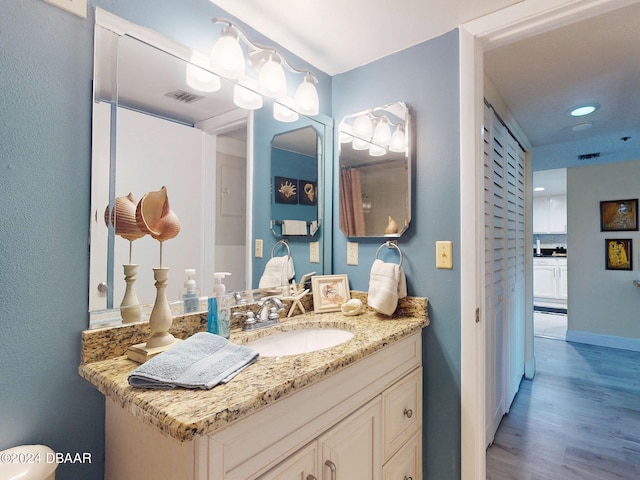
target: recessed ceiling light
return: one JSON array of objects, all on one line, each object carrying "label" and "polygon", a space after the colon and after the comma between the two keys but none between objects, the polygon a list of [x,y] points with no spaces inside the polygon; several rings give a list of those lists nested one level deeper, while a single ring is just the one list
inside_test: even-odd
[{"label": "recessed ceiling light", "polygon": [[546,189],[543,187],[536,187],[535,186],[534,191],[539,192],[539,191],[543,191]]},{"label": "recessed ceiling light", "polygon": [[599,104],[587,104],[583,105],[577,106],[569,110],[569,115],[575,117],[585,116],[594,112],[599,108]]},{"label": "recessed ceiling light", "polygon": [[589,129],[593,126],[593,122],[582,122],[584,123],[579,123],[575,125],[572,127],[572,131],[577,132],[584,131]]}]

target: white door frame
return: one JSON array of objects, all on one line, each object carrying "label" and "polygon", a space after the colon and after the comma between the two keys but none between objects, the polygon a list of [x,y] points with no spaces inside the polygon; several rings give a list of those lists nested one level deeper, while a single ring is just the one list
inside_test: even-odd
[{"label": "white door frame", "polygon": [[[483,52],[547,31],[636,3],[640,0],[525,0],[512,6],[462,25],[459,30],[460,50],[460,171],[461,205],[475,205],[475,209],[461,207],[461,446],[461,480],[482,480],[486,479],[485,422],[485,338],[483,318],[484,304],[484,262],[482,142],[483,68]],[[533,363],[532,338],[532,325],[528,322],[526,335],[525,364],[530,376]],[[532,308],[530,295],[528,295],[526,309]]]}]

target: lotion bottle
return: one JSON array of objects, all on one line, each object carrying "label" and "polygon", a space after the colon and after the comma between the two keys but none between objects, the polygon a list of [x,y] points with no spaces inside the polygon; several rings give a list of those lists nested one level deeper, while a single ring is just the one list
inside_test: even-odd
[{"label": "lotion bottle", "polygon": [[184,284],[184,289],[182,294],[183,306],[183,313],[190,313],[195,312],[199,310],[199,299],[198,292],[196,288],[196,283],[193,277],[197,271],[194,269],[186,269],[185,272],[187,279]]}]

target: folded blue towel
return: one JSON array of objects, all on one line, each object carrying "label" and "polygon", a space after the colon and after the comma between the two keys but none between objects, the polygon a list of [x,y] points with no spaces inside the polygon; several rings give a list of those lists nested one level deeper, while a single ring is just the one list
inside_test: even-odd
[{"label": "folded blue towel", "polygon": [[221,383],[226,383],[247,366],[257,360],[258,352],[249,347],[236,345],[220,336],[205,332],[200,332],[151,359],[134,370],[128,378],[129,384],[134,387],[147,388],[172,389],[177,387],[210,389]]}]

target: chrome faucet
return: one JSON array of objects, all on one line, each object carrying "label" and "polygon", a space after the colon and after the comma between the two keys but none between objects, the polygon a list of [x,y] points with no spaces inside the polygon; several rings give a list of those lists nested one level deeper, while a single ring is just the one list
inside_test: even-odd
[{"label": "chrome faucet", "polygon": [[272,325],[279,322],[279,313],[284,310],[284,306],[280,299],[273,297],[268,297],[259,304],[259,309],[257,315],[257,321],[260,325],[260,327]]}]

